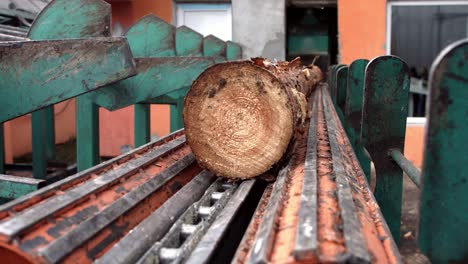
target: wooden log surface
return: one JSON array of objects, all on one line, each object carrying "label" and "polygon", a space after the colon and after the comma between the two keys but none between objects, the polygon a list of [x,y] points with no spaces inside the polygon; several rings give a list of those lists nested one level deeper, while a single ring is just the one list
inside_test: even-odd
[{"label": "wooden log surface", "polygon": [[204,71],[193,83],[185,99],[184,110],[184,119],[187,141],[201,166],[212,171],[220,176],[232,179],[245,179],[258,176],[266,172],[282,159],[294,137],[295,132],[301,128],[307,116],[306,106],[308,97],[314,88],[322,80],[322,74],[318,67],[312,65],[305,68],[298,58],[290,62],[280,62],[274,63],[262,58],[254,58],[247,61],[239,61],[220,63],[213,66]]}]

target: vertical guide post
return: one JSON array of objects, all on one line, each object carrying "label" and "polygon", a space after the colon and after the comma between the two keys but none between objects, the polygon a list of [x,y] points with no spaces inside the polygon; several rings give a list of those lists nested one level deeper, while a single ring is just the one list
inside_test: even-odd
[{"label": "vertical guide post", "polygon": [[4,135],[4,123],[0,123],[0,174],[4,174],[5,172],[5,152]]},{"label": "vertical guide post", "polygon": [[369,60],[360,59],[351,63],[349,67],[346,97],[344,113],[346,122],[345,128],[354,150],[362,168],[367,178],[368,182],[370,182],[370,173],[371,167],[369,158],[366,154],[361,143],[360,134],[361,136],[362,113],[364,89],[365,70]]},{"label": "vertical guide post", "polygon": [[397,245],[399,244],[400,236],[400,226],[402,199],[403,170],[388,157],[388,151],[393,148],[400,149],[403,153],[406,127],[406,122],[408,107],[408,100],[410,80],[409,75],[409,68],[400,58],[392,56],[381,56],[371,61],[366,68],[363,114],[363,119],[361,140],[365,147],[368,151],[375,166],[377,178],[376,183],[375,196]]},{"label": "vertical guide post", "polygon": [[336,107],[338,92],[338,80],[337,75],[341,68],[346,67],[346,65],[340,64],[333,67],[332,76],[332,85],[330,91],[331,89],[331,96],[334,104]]},{"label": "vertical guide post", "polygon": [[339,117],[342,124],[346,127],[346,125],[344,117],[344,107],[346,99],[346,90],[348,77],[348,66],[342,66],[337,70],[336,75],[336,103],[335,105],[336,111]]},{"label": "vertical guide post", "polygon": [[77,170],[82,171],[95,165],[100,162],[99,139],[99,107],[93,102],[84,96],[76,98],[76,119],[77,141]]},{"label": "vertical guide post", "polygon": [[151,136],[151,119],[151,109],[149,104],[139,103],[134,105],[134,148],[138,147],[150,142]]},{"label": "vertical guide post", "polygon": [[32,137],[33,161],[33,175],[35,179],[47,179],[47,162],[45,142],[46,142],[46,130],[45,125],[51,125],[46,123],[47,115],[51,113],[43,109],[41,109],[32,113],[32,121],[33,133]]},{"label": "vertical guide post", "polygon": [[427,122],[423,168],[422,173],[422,189],[420,210],[419,237],[419,244],[422,252],[429,256],[433,263],[465,263],[468,259],[468,237],[465,230],[468,225],[468,157],[467,153],[468,147],[467,135],[468,127],[466,120],[468,113],[468,63],[466,59],[468,55],[468,41],[464,40],[453,44],[447,48],[441,53],[432,66],[429,84],[429,116]]}]

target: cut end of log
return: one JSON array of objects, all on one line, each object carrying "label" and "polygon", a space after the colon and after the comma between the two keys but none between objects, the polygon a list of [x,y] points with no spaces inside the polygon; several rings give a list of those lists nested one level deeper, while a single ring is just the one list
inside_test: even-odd
[{"label": "cut end of log", "polygon": [[291,100],[283,83],[269,71],[248,61],[239,61],[218,64],[209,68],[196,79],[185,99],[184,112],[184,121],[187,140],[193,152],[201,166],[221,176],[233,179],[245,179],[257,176],[267,171],[281,159],[288,147],[291,138],[294,132],[296,119]]}]

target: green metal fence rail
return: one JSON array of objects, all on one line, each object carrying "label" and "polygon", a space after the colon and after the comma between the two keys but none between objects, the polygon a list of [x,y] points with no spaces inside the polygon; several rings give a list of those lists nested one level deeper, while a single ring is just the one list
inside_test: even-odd
[{"label": "green metal fence rail", "polygon": [[[43,108],[94,90],[108,84],[136,74],[136,72],[128,43],[124,38],[95,38],[90,39],[48,40],[0,43],[0,78],[3,82],[0,86],[0,123],[7,121]],[[35,179],[47,179],[46,168],[47,164],[45,148],[40,147],[33,150]],[[40,126],[43,130],[46,123],[43,114],[38,117],[32,119],[33,126]],[[12,198],[5,191],[0,194],[0,198]],[[36,139],[33,147],[37,147],[38,143],[44,144],[45,138],[41,137],[42,143]],[[8,181],[12,177],[1,179],[0,181]],[[15,186],[23,184],[22,180],[18,181]],[[1,142],[3,157],[3,136]],[[2,156],[2,164],[4,160]]]},{"label": "green metal fence rail", "polygon": [[[430,112],[427,120],[423,171],[419,170],[403,155],[409,92],[409,73],[407,64],[395,56],[381,56],[371,61],[363,60],[355,60],[348,68],[344,65],[334,65],[329,68],[328,82],[331,95],[338,113],[344,110],[343,124],[354,148],[356,155],[369,179],[370,169],[370,160],[374,163],[376,171],[376,181],[375,196],[397,243],[400,237],[401,204],[402,200],[403,172],[422,190],[418,239],[421,251],[429,257],[433,263],[467,262],[468,237],[462,230],[468,223],[468,170],[465,165],[468,161],[468,142],[463,138],[467,136],[468,124],[462,119],[468,115],[468,63],[465,59],[468,55],[468,39],[452,45],[442,52],[434,63],[431,73],[429,98]],[[344,96],[343,87],[347,88]]]}]

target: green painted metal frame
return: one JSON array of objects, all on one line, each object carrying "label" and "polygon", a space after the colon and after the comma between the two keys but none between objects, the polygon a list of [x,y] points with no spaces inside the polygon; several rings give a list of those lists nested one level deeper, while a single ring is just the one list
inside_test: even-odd
[{"label": "green painted metal frame", "polygon": [[375,196],[397,245],[399,245],[402,198],[403,172],[401,168],[388,157],[388,150],[395,149],[404,150],[404,144],[410,80],[409,69],[405,62],[394,56],[382,56],[372,60],[366,67],[361,141],[368,151],[375,166],[377,177],[376,181]]},{"label": "green painted metal frame", "polygon": [[[0,98],[0,122],[4,122],[17,117],[94,90],[110,83],[135,75],[136,71],[128,44],[125,38],[94,38],[90,39],[46,40],[9,43],[0,45],[0,77],[2,81],[2,98]],[[34,178],[46,179],[47,154],[46,141],[47,110],[33,113],[32,125],[37,133],[33,134],[33,146]]]},{"label": "green painted metal frame", "polygon": [[443,50],[432,66],[429,84],[429,115],[426,128],[426,138],[424,156],[420,219],[419,228],[419,244],[422,252],[428,256],[433,263],[468,263],[468,238],[465,229],[468,224],[468,160],[468,142],[466,138],[468,134],[468,123],[465,119],[468,115],[468,47],[468,39],[454,43]]},{"label": "green painted metal frame", "polygon": [[[35,40],[62,39],[104,37],[110,37],[111,7],[108,3],[98,0],[54,0],[42,10],[33,23],[28,34],[28,38]],[[39,167],[35,173],[45,174],[46,164],[46,160],[55,159],[55,130],[54,109],[53,105],[41,110],[37,111],[32,114],[32,119],[34,123],[39,124],[45,121],[44,125],[32,125],[33,151],[37,153],[33,159],[34,168]],[[77,110],[81,104],[82,97],[76,99]],[[45,153],[45,157],[41,156]],[[77,115],[79,111],[76,111]]]},{"label": "green painted metal frame", "polygon": [[46,181],[42,180],[20,177],[6,175],[0,174],[0,201],[4,202],[19,198],[20,197],[29,193],[37,190],[45,185]]}]

